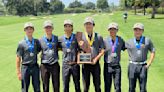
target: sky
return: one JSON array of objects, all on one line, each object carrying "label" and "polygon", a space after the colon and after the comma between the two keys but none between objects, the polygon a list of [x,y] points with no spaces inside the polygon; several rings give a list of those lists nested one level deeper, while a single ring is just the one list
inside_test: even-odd
[{"label": "sky", "polygon": [[[70,3],[74,1],[76,0],[59,0],[62,1],[66,6],[66,8],[69,4]],[[109,4],[114,3],[115,5],[119,5],[119,0],[107,0]],[[98,1],[96,0],[77,0],[83,3],[89,2],[93,2],[96,3]]]}]

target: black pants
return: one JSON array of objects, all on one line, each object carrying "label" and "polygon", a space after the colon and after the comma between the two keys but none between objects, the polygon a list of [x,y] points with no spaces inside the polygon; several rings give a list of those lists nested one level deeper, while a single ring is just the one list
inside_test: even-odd
[{"label": "black pants", "polygon": [[53,92],[59,92],[59,88],[60,82],[59,84],[60,77],[60,73],[59,75],[60,71],[60,67],[58,63],[56,63],[52,65],[41,64],[40,68],[41,70],[41,75],[43,84],[43,88],[44,92],[49,92],[49,85],[50,75],[52,79],[53,88]]},{"label": "black pants", "polygon": [[121,92],[121,69],[120,65],[115,66],[111,66],[110,64],[105,63],[104,66],[104,78],[105,88],[105,92],[111,92],[112,80],[114,80],[114,82],[115,92]]},{"label": "black pants", "polygon": [[62,69],[63,84],[64,86],[64,92],[69,92],[69,87],[70,77],[72,74],[72,76],[74,83],[76,92],[81,92],[80,85],[80,66],[76,64],[74,65],[63,64]]},{"label": "black pants", "polygon": [[147,67],[146,69],[145,65],[139,65],[133,64],[129,64],[128,70],[129,84],[129,92],[137,92],[135,91],[137,78],[139,80],[140,88],[140,92],[147,92],[146,88],[147,78]]},{"label": "black pants", "polygon": [[22,92],[28,92],[28,90],[30,82],[30,77],[32,77],[32,83],[34,90],[34,92],[40,92],[40,79],[39,75],[40,75],[39,71],[39,67],[36,63],[36,65],[22,65],[21,67],[22,81]]},{"label": "black pants", "polygon": [[90,75],[92,74],[93,79],[93,83],[95,87],[95,92],[101,92],[100,85],[100,81],[101,83],[100,78],[100,66],[98,62],[96,65],[94,65],[84,64],[82,68],[83,79],[84,91],[84,92],[88,92],[89,91],[90,81]]}]

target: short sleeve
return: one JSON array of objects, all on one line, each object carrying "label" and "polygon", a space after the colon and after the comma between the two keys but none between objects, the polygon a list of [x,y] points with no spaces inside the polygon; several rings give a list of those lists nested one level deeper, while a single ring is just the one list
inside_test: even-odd
[{"label": "short sleeve", "polygon": [[130,43],[129,45],[130,41],[126,41],[125,43],[125,47],[126,49],[130,48]]},{"label": "short sleeve", "polygon": [[16,54],[18,55],[16,56],[22,57],[23,55],[23,45],[22,47],[21,43],[19,43],[17,49]]},{"label": "short sleeve", "polygon": [[58,42],[58,49],[61,50],[62,48],[62,37],[59,37]]},{"label": "short sleeve", "polygon": [[100,44],[99,48],[101,49],[105,49],[105,46],[102,36],[99,36],[99,46]]},{"label": "short sleeve", "polygon": [[105,53],[106,52],[108,52],[108,48],[107,45],[108,47],[107,38],[103,40],[104,46]]},{"label": "short sleeve", "polygon": [[121,50],[125,51],[126,49],[125,45],[125,41],[121,38],[122,44]]},{"label": "short sleeve", "polygon": [[37,48],[37,52],[38,54],[41,50],[41,45],[39,40],[36,40]]},{"label": "short sleeve", "polygon": [[105,39],[103,39],[104,47],[105,50],[107,48],[106,45],[107,44]]},{"label": "short sleeve", "polygon": [[150,52],[154,53],[155,52],[155,48],[151,40],[149,38],[149,43],[148,48]]}]

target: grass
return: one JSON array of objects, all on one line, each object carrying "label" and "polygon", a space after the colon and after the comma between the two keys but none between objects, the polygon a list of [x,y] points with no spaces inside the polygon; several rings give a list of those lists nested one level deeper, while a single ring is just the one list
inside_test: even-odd
[{"label": "grass", "polygon": [[[95,20],[96,25],[95,27],[95,31],[102,35],[105,39],[108,35],[107,27],[110,22],[117,22],[119,25],[120,29],[118,33],[121,36],[126,40],[133,37],[133,33],[132,28],[133,24],[137,22],[142,22],[145,26],[145,30],[144,35],[150,37],[154,43],[155,46],[157,51],[156,52],[156,57],[153,64],[152,65],[149,69],[148,76],[148,82],[147,86],[148,92],[163,92],[164,90],[164,78],[163,80],[164,72],[164,62],[163,64],[164,59],[163,55],[164,53],[163,48],[164,50],[164,44],[163,36],[164,38],[164,33],[163,29],[164,19],[163,20],[164,15],[156,15],[157,19],[149,19],[150,17],[149,15],[145,16],[138,16],[131,14],[129,14],[128,22],[124,23],[122,16],[123,12],[114,12],[114,15],[108,14],[107,13],[99,14],[84,13],[75,15],[69,14],[62,14],[45,17],[41,16],[37,17],[33,20],[30,16],[24,17],[10,16],[4,17],[0,17],[0,92],[20,92],[21,84],[18,80],[16,76],[15,65],[15,55],[18,42],[24,37],[23,26],[25,22],[30,21],[35,24],[35,30],[34,37],[39,38],[43,36],[44,34],[42,25],[45,19],[51,19],[54,23],[54,29],[53,33],[59,36],[63,35],[64,34],[63,27],[63,21],[66,19],[72,19],[74,22],[74,32],[78,31],[82,31],[84,30],[83,25],[83,21],[86,16],[92,16]],[[127,68],[128,64],[128,58],[127,51],[123,52],[122,53],[122,57],[121,61],[122,69],[122,92],[127,92],[128,90]],[[101,66],[101,86],[102,92],[104,92],[103,70],[103,57],[100,62]],[[74,86],[71,78],[70,88],[70,92],[74,92]],[[94,87],[92,82],[91,81],[90,92],[94,92]],[[61,84],[60,85],[61,92],[62,92],[63,88],[62,81],[62,77],[60,77]],[[32,86],[30,86],[29,92],[34,92],[31,90],[33,90]],[[81,89],[83,89],[82,80],[82,76],[81,79]],[[136,92],[139,92],[139,88],[137,84]],[[61,66],[61,51],[60,53],[60,59],[59,61]],[[50,92],[52,92],[52,86],[51,84],[51,88]],[[114,92],[113,88],[111,92]],[[60,72],[60,76],[62,76],[61,74]],[[42,89],[42,84],[41,87]]]}]

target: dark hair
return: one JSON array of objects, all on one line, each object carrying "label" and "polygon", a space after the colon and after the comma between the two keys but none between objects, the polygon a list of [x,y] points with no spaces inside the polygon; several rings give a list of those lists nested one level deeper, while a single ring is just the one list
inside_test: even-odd
[{"label": "dark hair", "polygon": [[[35,30],[34,27],[32,27],[28,26],[31,28],[34,30]],[[28,28],[27,26],[25,29],[24,27],[24,31]]]},{"label": "dark hair", "polygon": [[[95,23],[93,21],[93,26],[95,26]],[[84,26],[86,24],[85,22]],[[88,23],[90,23],[89,21]],[[91,22],[91,24],[92,24],[92,23]]]},{"label": "dark hair", "polygon": [[[72,29],[72,33],[73,31],[73,25],[71,25]],[[67,25],[66,23],[64,26],[64,28],[66,24]],[[69,25],[70,25],[70,24],[69,23]],[[65,31],[65,30],[64,29],[64,31]]]},{"label": "dark hair", "polygon": [[93,23],[93,26],[95,26],[95,23]]},{"label": "dark hair", "polygon": [[69,24],[65,24],[64,27],[67,25],[71,25],[73,28],[73,25]]}]

